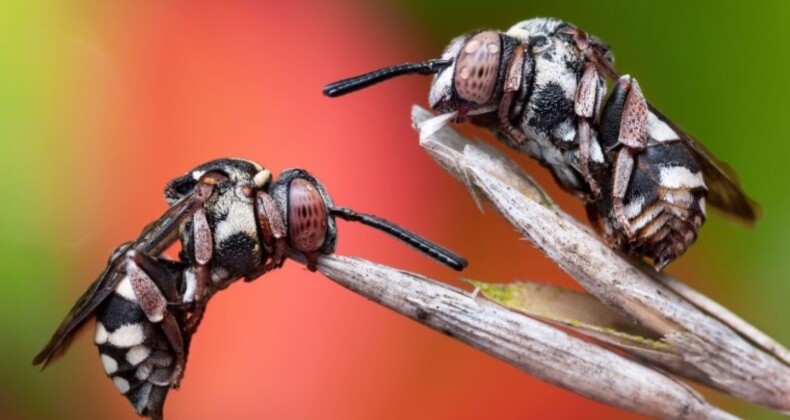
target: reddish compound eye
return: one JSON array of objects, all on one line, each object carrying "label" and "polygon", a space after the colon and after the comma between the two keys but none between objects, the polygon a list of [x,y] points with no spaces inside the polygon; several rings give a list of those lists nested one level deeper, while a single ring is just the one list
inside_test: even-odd
[{"label": "reddish compound eye", "polygon": [[289,188],[288,211],[289,239],[292,248],[305,254],[319,250],[326,238],[327,232],[328,216],[326,206],[320,193],[315,186],[305,179],[297,178],[292,181]]},{"label": "reddish compound eye", "polygon": [[456,91],[462,99],[479,104],[485,104],[492,98],[498,78],[498,72],[501,54],[501,41],[499,35],[493,31],[486,31],[478,34],[469,39],[459,54],[457,59],[454,82]]}]

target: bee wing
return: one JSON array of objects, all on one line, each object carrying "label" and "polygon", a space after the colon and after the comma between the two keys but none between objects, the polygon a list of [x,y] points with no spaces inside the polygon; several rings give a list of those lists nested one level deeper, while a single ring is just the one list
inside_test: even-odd
[{"label": "bee wing", "polygon": [[709,190],[707,198],[707,202],[723,211],[729,215],[734,216],[744,222],[751,225],[761,216],[761,209],[759,204],[747,197],[740,186],[737,175],[728,164],[714,157],[712,153],[700,142],[684,131],[661,113],[652,104],[648,103],[649,110],[676,132],[694,155],[703,172],[704,179]]},{"label": "bee wing", "polygon": [[[747,197],[740,186],[737,176],[730,166],[714,157],[705,146],[683,130],[665,116],[654,106],[648,102],[648,109],[670,127],[680,138],[694,155],[703,172],[704,178],[708,188],[707,202],[741,221],[751,225],[761,216],[761,210],[759,204]],[[596,39],[592,43],[593,48],[589,50],[591,54],[590,58],[601,73],[613,80],[617,80],[620,76],[610,59],[604,52],[609,48]]]},{"label": "bee wing", "polygon": [[143,230],[137,240],[119,248],[110,259],[107,266],[84,294],[80,297],[59,326],[48,343],[33,360],[33,365],[41,364],[45,367],[65,351],[76,333],[95,312],[104,300],[110,295],[124,275],[121,264],[125,257],[126,251],[132,249],[151,255],[159,255],[177,239],[179,225],[197,209],[206,198],[200,198],[193,192],[176,203],[162,216]]}]

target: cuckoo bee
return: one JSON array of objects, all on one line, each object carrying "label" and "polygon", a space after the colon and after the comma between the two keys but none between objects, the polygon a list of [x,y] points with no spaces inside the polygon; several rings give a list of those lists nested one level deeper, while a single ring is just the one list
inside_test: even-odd
[{"label": "cuckoo bee", "polygon": [[[459,271],[466,267],[467,261],[456,254],[381,218],[335,206],[321,183],[306,171],[299,169],[287,170],[275,181],[270,172],[256,163],[239,159],[219,159],[199,166],[168,183],[164,194],[170,208],[163,216],[146,227],[136,240],[122,245],[113,252],[105,269],[73,307],[42,351],[33,360],[34,365],[46,365],[65,351],[76,332],[92,317],[96,317],[95,339],[105,371],[139,415],[161,419],[165,398],[170,388],[177,388],[184,372],[190,341],[201,320],[210,297],[239,279],[251,281],[271,270],[281,267],[288,255],[304,255],[309,270],[315,271],[319,255],[334,253],[337,239],[336,218],[359,222],[390,234],[439,262]],[[176,241],[182,243],[178,261],[169,260],[161,254]]]},{"label": "cuckoo bee", "polygon": [[[748,224],[758,217],[759,207],[744,194],[734,174],[727,165],[713,157],[704,146],[677,126],[646,101],[637,80],[614,70],[611,49],[603,41],[566,22],[547,18],[535,18],[517,24],[504,33],[493,30],[480,30],[455,38],[438,59],[389,67],[327,85],[323,94],[332,97],[343,95],[400,75],[413,74],[434,75],[428,102],[439,115],[420,126],[421,138],[426,138],[449,121],[468,121],[492,130],[505,144],[534,158],[550,170],[562,188],[585,200],[590,220],[612,247],[652,260],[658,270],[683,253],[694,240],[705,219],[705,201]],[[607,79],[615,81],[607,98]]]}]

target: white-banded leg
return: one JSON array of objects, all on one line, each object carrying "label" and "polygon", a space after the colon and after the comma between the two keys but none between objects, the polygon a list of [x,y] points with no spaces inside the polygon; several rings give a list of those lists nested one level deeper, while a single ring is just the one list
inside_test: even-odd
[{"label": "white-banded leg", "polygon": [[285,259],[286,237],[287,231],[281,215],[274,201],[269,194],[264,191],[258,191],[256,198],[256,203],[255,207],[258,224],[262,238],[263,245],[270,257],[270,261],[262,265],[255,271],[245,277],[245,281],[251,281],[271,270],[281,267]]},{"label": "white-banded leg", "polygon": [[521,87],[522,84],[525,49],[525,45],[518,45],[514,50],[508,65],[502,96],[498,109],[498,118],[501,129],[519,146],[525,144],[527,140],[525,134],[511,123],[510,118],[510,111],[513,99]]},{"label": "white-banded leg", "polygon": [[136,301],[149,321],[160,326],[176,356],[176,364],[170,382],[173,387],[177,387],[183,374],[185,362],[185,344],[181,328],[177,320],[167,307],[168,300],[148,273],[156,270],[155,265],[156,261],[145,254],[134,251],[128,251],[125,269]]},{"label": "white-banded leg", "polygon": [[589,187],[594,201],[601,197],[601,189],[600,185],[593,175],[591,168],[591,151],[593,138],[590,123],[594,118],[599,108],[602,94],[601,90],[602,80],[594,65],[588,63],[577,88],[574,108],[578,121],[577,135],[579,143],[579,162],[582,175]]}]

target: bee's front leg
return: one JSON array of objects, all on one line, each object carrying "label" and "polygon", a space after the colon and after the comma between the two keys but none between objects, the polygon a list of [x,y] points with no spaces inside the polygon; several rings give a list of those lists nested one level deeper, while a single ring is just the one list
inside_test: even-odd
[{"label": "bee's front leg", "polygon": [[506,78],[502,98],[499,104],[498,111],[498,117],[501,130],[511,138],[516,145],[520,146],[525,144],[527,140],[526,135],[518,128],[513,125],[510,119],[511,107],[515,96],[522,87],[522,82],[523,78],[532,76],[529,74],[525,74],[525,55],[527,60],[531,60],[531,56],[526,55],[524,45],[519,45],[515,49],[507,69]]},{"label": "bee's front leg", "polygon": [[251,281],[271,270],[281,267],[284,262],[285,257],[286,239],[286,228],[279,211],[274,201],[269,194],[263,191],[257,193],[255,206],[256,216],[262,238],[262,242],[264,247],[270,256],[270,260],[267,264],[262,264],[259,268],[245,277],[245,281]]}]

